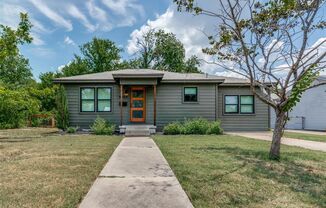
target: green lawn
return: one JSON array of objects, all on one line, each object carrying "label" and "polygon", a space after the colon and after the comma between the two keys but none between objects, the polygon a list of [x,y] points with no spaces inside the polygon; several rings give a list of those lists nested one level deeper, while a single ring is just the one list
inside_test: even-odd
[{"label": "green lawn", "polygon": [[326,142],[326,136],[324,135],[318,135],[302,133],[290,132],[286,132],[285,130],[284,135],[284,137],[291,138],[307,140],[323,142]]},{"label": "green lawn", "polygon": [[315,151],[311,151],[300,148],[286,146],[282,145],[282,158],[280,162],[272,161],[268,160],[268,153],[270,142],[261,141],[228,135],[220,136],[155,136],[155,140],[192,202],[196,208],[223,207],[258,207],[262,208],[273,207],[326,207],[326,153]]},{"label": "green lawn", "polygon": [[112,136],[70,135],[60,135],[56,133],[56,130],[31,128],[23,130],[0,130],[0,207],[76,207],[83,197],[87,192],[108,159],[120,141],[122,137]]}]

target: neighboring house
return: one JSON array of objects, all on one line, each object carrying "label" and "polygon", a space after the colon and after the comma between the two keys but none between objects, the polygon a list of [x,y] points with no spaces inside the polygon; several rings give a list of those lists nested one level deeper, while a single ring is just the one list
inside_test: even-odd
[{"label": "neighboring house", "polygon": [[161,130],[164,125],[174,121],[182,121],[188,118],[196,118],[201,117],[211,121],[220,120],[225,130],[267,130],[269,127],[269,107],[253,95],[250,90],[248,81],[244,79],[216,76],[204,74],[187,74],[147,69],[128,69],[122,70],[60,78],[54,80],[55,83],[59,83],[64,85],[67,92],[69,116],[71,126],[78,126],[82,128],[88,128],[93,122],[96,117],[100,116],[120,126],[131,124],[146,124],[153,125]]},{"label": "neighboring house", "polygon": [[[289,114],[289,120],[286,126],[287,129],[295,129],[318,130],[326,130],[326,85],[320,85],[320,86],[313,88],[309,89],[303,93],[302,97],[299,102]],[[315,82],[314,84],[324,83],[326,84],[326,76],[320,76]],[[271,120],[272,128],[275,121],[275,112],[271,112]]]}]

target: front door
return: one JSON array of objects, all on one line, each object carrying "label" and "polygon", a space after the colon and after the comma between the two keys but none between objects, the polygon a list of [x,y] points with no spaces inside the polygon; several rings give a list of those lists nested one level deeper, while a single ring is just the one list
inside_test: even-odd
[{"label": "front door", "polygon": [[145,117],[146,107],[145,109],[146,100],[145,87],[133,87],[131,88],[130,105],[130,121],[133,122],[145,122]]}]

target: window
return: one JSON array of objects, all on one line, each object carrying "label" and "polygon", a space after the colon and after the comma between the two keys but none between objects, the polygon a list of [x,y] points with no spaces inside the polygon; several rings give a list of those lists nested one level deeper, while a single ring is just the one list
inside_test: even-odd
[{"label": "window", "polygon": [[225,95],[224,98],[224,113],[227,114],[253,114],[254,112],[254,96],[252,95],[239,95],[241,96],[235,95]]},{"label": "window", "polygon": [[197,87],[185,87],[184,90],[184,102],[198,102],[198,91]]},{"label": "window", "polygon": [[243,114],[250,114],[254,113],[254,97],[251,95],[241,95],[240,98],[240,113]]},{"label": "window", "polygon": [[111,110],[111,88],[97,88],[97,111],[100,112],[110,112]]},{"label": "window", "polygon": [[81,88],[80,94],[81,102],[80,109],[81,107],[81,112],[94,112],[95,110],[95,88]]},{"label": "window", "polygon": [[239,113],[239,108],[238,110],[239,102],[239,96],[237,95],[226,95],[224,98],[224,103],[225,105],[224,110],[225,114],[235,114]]}]

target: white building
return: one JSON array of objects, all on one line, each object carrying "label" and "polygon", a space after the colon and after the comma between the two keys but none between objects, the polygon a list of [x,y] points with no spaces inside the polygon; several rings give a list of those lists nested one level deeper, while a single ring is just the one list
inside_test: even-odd
[{"label": "white building", "polygon": [[[286,126],[287,129],[296,129],[317,130],[321,130],[326,131],[326,84],[308,90],[304,92],[300,101],[289,114],[289,120]],[[275,114],[273,109],[271,109],[271,127],[274,128],[275,120]],[[321,83],[326,82],[326,76],[320,76],[316,82]]]}]

